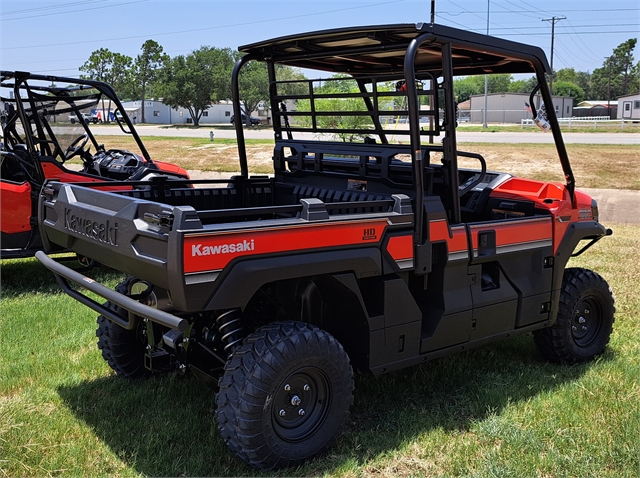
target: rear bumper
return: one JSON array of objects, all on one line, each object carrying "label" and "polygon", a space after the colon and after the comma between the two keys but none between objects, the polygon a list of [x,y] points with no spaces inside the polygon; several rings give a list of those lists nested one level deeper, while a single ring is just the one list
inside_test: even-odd
[{"label": "rear bumper", "polygon": [[75,289],[71,287],[71,282],[89,291],[126,310],[135,316],[143,317],[164,326],[181,331],[187,330],[188,321],[163,311],[145,305],[131,298],[112,290],[97,282],[57,262],[49,257],[43,251],[39,251],[34,255],[43,265],[53,273],[64,292],[125,329],[130,330],[134,328],[136,324],[131,318],[119,315],[114,310],[99,303]]}]

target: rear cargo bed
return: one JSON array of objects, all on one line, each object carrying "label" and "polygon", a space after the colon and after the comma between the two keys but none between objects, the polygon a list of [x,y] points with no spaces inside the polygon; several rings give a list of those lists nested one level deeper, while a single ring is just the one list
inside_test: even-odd
[{"label": "rear cargo bed", "polygon": [[[40,220],[46,245],[54,243],[169,291],[174,307],[178,310],[197,310],[205,306],[203,302],[220,283],[213,283],[222,269],[245,251],[259,257],[259,251],[254,251],[252,237],[258,235],[263,238],[269,230],[271,245],[263,252],[296,254],[305,249],[300,243],[307,240],[317,244],[319,248],[333,246],[323,238],[329,230],[330,234],[358,233],[358,243],[362,241],[362,228],[373,221],[384,225],[390,216],[406,214],[411,210],[407,196],[391,196],[361,192],[302,186],[277,186],[272,179],[239,179],[219,188],[152,188],[144,190],[128,190],[118,193],[101,191],[77,185],[50,183],[43,188],[40,205]],[[219,246],[200,246],[205,235],[207,244],[214,242]],[[210,255],[215,253],[220,260],[212,261]]]}]

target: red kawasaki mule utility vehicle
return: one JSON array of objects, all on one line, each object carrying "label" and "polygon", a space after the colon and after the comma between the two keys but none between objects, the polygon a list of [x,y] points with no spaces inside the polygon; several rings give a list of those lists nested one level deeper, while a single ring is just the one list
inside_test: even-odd
[{"label": "red kawasaki mule utility vehicle", "polygon": [[[156,178],[189,179],[185,169],[166,163],[152,161],[130,120],[111,86],[102,82],[38,75],[25,72],[0,71],[0,107],[2,134],[0,146],[1,248],[1,259],[32,256],[42,245],[37,219],[37,199],[42,184],[47,180],[57,180],[63,182],[79,182],[146,181]],[[122,131],[132,135],[137,145],[137,152],[105,147],[94,133],[95,122],[89,119],[99,117],[112,117],[119,126],[113,133]],[[73,158],[80,160],[75,168],[67,168]],[[51,253],[61,248],[53,247]]]},{"label": "red kawasaki mule utility vehicle", "polygon": [[[48,182],[41,191],[39,224],[49,247],[65,247],[131,275],[114,291],[37,253],[37,258],[53,271],[66,292],[98,312],[98,347],[119,376],[137,378],[168,370],[193,374],[217,387],[217,423],[225,442],[246,464],[265,469],[295,465],[325,450],[345,426],[353,398],[353,369],[380,375],[507,337],[531,333],[544,358],[567,363],[589,360],[604,351],[612,331],[615,303],[606,281],[593,271],[566,267],[569,259],[611,232],[599,223],[596,202],[577,190],[553,106],[547,83],[548,65],[542,49],[434,24],[402,24],[346,28],[287,36],[241,47],[242,56],[233,71],[234,114],[241,115],[238,78],[249,61],[265,62],[270,82],[270,105],[274,121],[273,176],[249,176],[242,123],[236,122],[241,175],[213,187],[193,188],[154,185],[147,191],[106,192],[90,187]],[[539,83],[529,98],[537,121],[553,134],[564,182],[541,182],[489,170],[482,155],[457,149],[453,82],[456,75],[483,75],[487,73],[533,73]],[[315,79],[278,80],[281,65],[321,72]],[[104,305],[92,300],[80,287],[106,298]],[[461,159],[476,167],[458,167]]]}]

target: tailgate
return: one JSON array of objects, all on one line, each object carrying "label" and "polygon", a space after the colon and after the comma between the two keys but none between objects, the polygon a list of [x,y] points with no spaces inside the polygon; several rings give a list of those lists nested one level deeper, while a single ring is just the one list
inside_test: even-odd
[{"label": "tailgate", "polygon": [[171,270],[178,270],[178,258],[170,251],[178,251],[175,234],[169,234],[177,229],[202,229],[202,225],[195,210],[189,206],[171,206],[70,184],[51,182],[45,184],[41,192],[39,208],[39,224],[46,250],[53,243],[95,260],[105,265],[129,274],[169,290],[169,278]]}]

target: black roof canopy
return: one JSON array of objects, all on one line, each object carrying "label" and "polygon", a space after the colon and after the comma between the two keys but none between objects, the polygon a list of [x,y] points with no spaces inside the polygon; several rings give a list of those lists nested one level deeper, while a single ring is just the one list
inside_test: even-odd
[{"label": "black roof canopy", "polygon": [[418,23],[354,27],[324,30],[281,37],[239,47],[239,51],[249,54],[255,59],[274,62],[295,67],[362,76],[389,74],[403,77],[404,59],[406,50],[411,41],[426,34],[426,41],[422,43],[415,60],[416,72],[426,71],[437,72],[442,68],[442,44],[452,43],[454,75],[467,75],[491,73],[534,73],[536,64],[546,72],[550,71],[544,52],[541,48],[436,24]]}]

